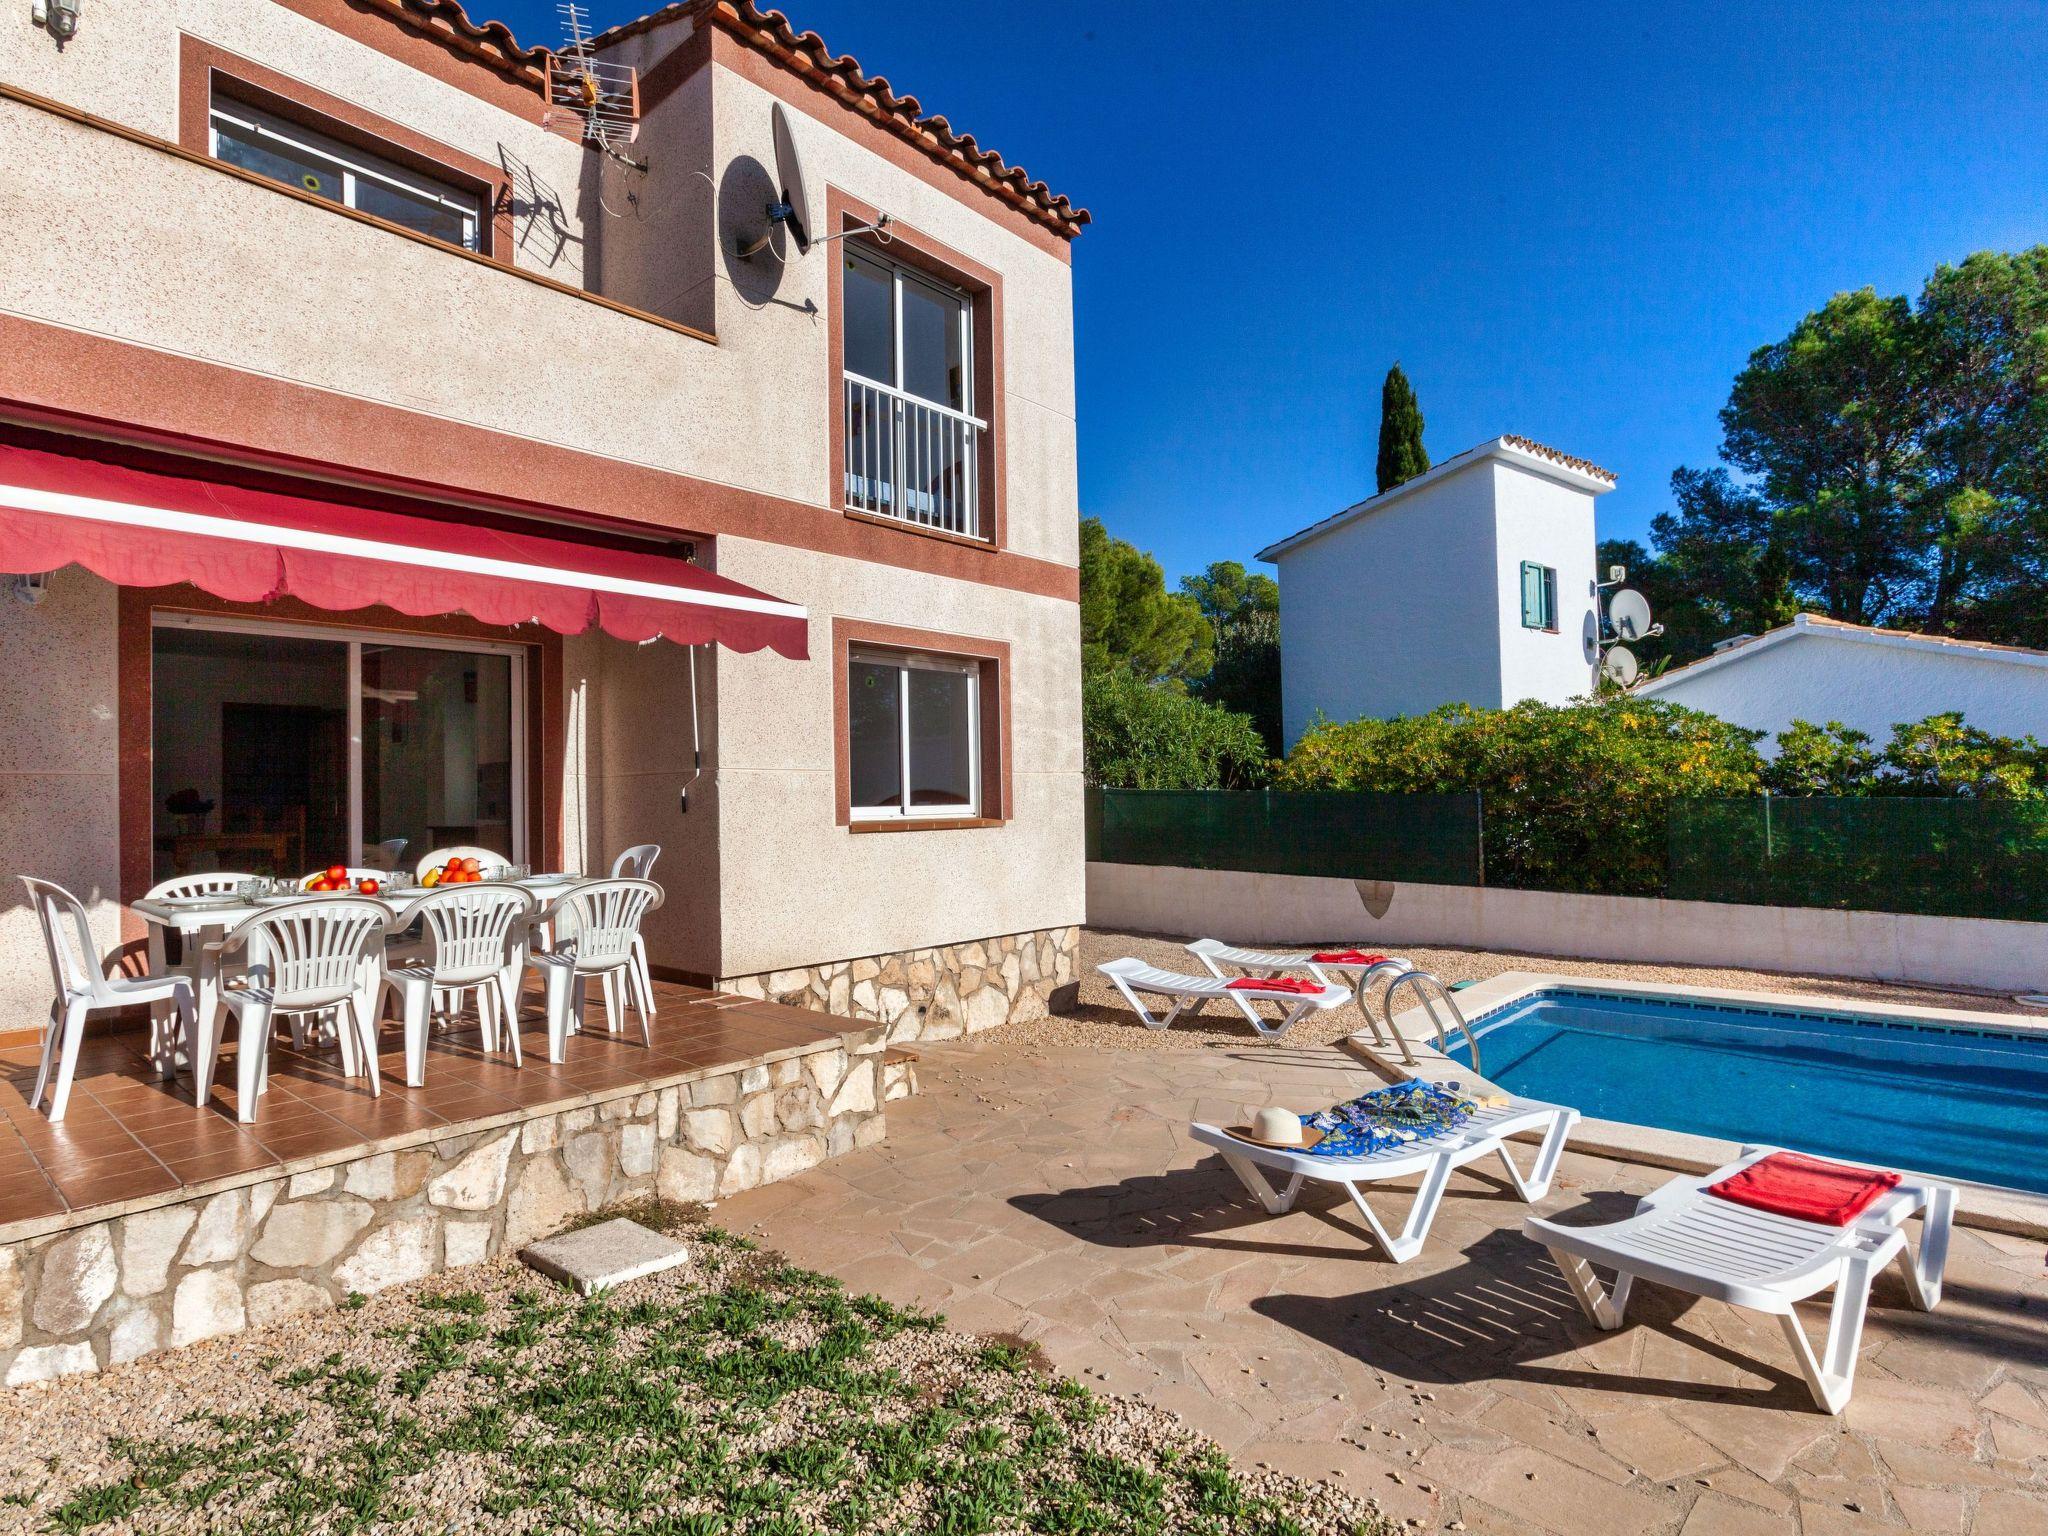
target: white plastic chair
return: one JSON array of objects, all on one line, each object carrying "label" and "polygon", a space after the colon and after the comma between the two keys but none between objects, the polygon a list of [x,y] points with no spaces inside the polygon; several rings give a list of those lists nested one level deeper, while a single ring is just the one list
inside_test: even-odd
[{"label": "white plastic chair", "polygon": [[[1872,1282],[1887,1264],[1897,1260],[1913,1305],[1927,1311],[1939,1303],[1957,1191],[1952,1185],[1907,1178],[1842,1227],[1765,1211],[1709,1194],[1708,1189],[1778,1150],[1752,1146],[1736,1161],[1705,1175],[1677,1177],[1642,1199],[1634,1216],[1600,1226],[1570,1227],[1532,1216],[1524,1219],[1524,1234],[1550,1251],[1588,1319],[1603,1330],[1620,1329],[1635,1280],[1641,1279],[1777,1317],[1819,1409],[1838,1415],[1849,1401]],[[1794,1304],[1833,1289],[1823,1353],[1817,1356]],[[1923,1216],[1920,1253],[1913,1255],[1903,1228],[1915,1213]],[[1603,1287],[1593,1265],[1616,1271],[1611,1292]]]},{"label": "white plastic chair", "polygon": [[[651,872],[662,850],[659,844],[634,845],[623,851],[614,861],[611,871],[612,878],[651,879]],[[635,936],[632,982],[636,990],[638,1004],[648,1013],[653,1009],[652,981],[644,934]]]},{"label": "white plastic chair", "polygon": [[[580,1018],[584,982],[595,975],[603,986],[608,1028],[613,1035],[620,1034],[633,985],[634,942],[646,914],[662,904],[661,888],[648,880],[602,879],[571,887],[549,910],[564,935],[554,949],[536,950],[528,960],[544,976],[550,1062],[561,1063],[574,1020]],[[652,1045],[651,1009],[640,1007],[644,1043]]]},{"label": "white plastic chair", "polygon": [[[57,1065],[48,1114],[52,1122],[64,1119],[86,1025],[92,1012],[144,1003],[170,1002],[175,1026],[189,1041],[198,1035],[192,982],[182,974],[110,980],[99,966],[86,909],[73,894],[54,883],[23,876],[23,880],[44,935],[56,991],[30,1107],[38,1105]],[[152,1056],[160,1062],[169,1058],[173,1043],[159,1036],[152,1040]]]},{"label": "white plastic chair", "polygon": [[[157,883],[145,892],[144,900],[175,900],[192,897],[234,896],[243,883],[261,878],[249,873],[221,871],[178,876]],[[151,921],[147,926],[147,956],[150,977],[162,977],[174,974],[192,976],[196,968],[195,943],[189,935],[182,940],[180,958],[175,964],[168,959],[165,926]],[[160,1039],[169,1017],[169,1002],[161,1001],[151,1005],[153,1035]],[[163,1076],[172,1075],[174,1056],[167,1050],[158,1058]]]},{"label": "white plastic chair", "polygon": [[373,1007],[364,1008],[364,974],[395,917],[391,908],[373,897],[317,895],[283,904],[251,917],[209,947],[222,954],[244,949],[247,967],[221,994],[221,1007],[194,1056],[200,1103],[208,1097],[228,1012],[234,1012],[238,1023],[238,1119],[245,1123],[254,1120],[257,1097],[267,1086],[267,1056],[272,1023],[280,1015],[295,1019],[336,1011],[345,1071],[353,1075],[358,1060],[368,1076],[373,1097],[380,1093]]},{"label": "white plastic chair", "polygon": [[[1286,987],[1231,986],[1226,979],[1212,976],[1200,977],[1168,971],[1129,957],[1098,965],[1096,970],[1109,979],[1148,1029],[1165,1030],[1184,1013],[1193,1014],[1208,1000],[1225,999],[1236,1005],[1262,1040],[1277,1040],[1310,1012],[1340,1008],[1352,999],[1349,987],[1323,981],[1316,992],[1299,992]],[[1163,1015],[1155,1017],[1138,998],[1138,992],[1167,997],[1173,1004]],[[1281,1018],[1271,1024],[1257,1013],[1254,1002],[1273,1002],[1283,1010]]]},{"label": "white plastic chair", "polygon": [[517,1007],[518,945],[535,903],[530,893],[513,885],[450,886],[408,904],[396,921],[420,920],[425,943],[419,963],[385,965],[384,982],[398,994],[404,1027],[407,1086],[423,1086],[428,1038],[432,1015],[437,1007],[459,1008],[466,994],[475,996],[484,1050],[497,1050],[499,1033],[506,1034],[515,1066],[523,1065]]},{"label": "white plastic chair", "polygon": [[423,879],[429,869],[445,866],[452,858],[476,858],[483,869],[507,866],[511,862],[507,857],[492,850],[476,846],[452,845],[431,851],[418,860],[415,867],[416,877]]}]

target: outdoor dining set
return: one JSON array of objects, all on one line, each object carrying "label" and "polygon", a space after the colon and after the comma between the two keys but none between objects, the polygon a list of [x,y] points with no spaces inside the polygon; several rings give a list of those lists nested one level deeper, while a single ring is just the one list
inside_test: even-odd
[{"label": "outdoor dining set", "polygon": [[131,909],[148,924],[148,969],[142,977],[110,976],[100,962],[85,905],[58,884],[23,876],[48,949],[56,993],[30,1106],[49,1090],[49,1119],[64,1118],[88,1019],[101,1011],[147,1006],[150,1014],[149,1057],[164,1080],[189,1066],[197,1104],[208,1102],[229,1016],[237,1025],[236,1108],[240,1121],[253,1121],[267,1081],[272,1032],[285,1025],[296,1050],[333,1041],[345,1077],[366,1079],[372,1096],[381,1093],[376,1035],[388,1006],[402,1022],[406,1083],[424,1086],[431,1027],[473,1005],[484,1052],[508,1052],[514,1066],[523,1065],[518,1000],[528,971],[542,980],[550,1063],[565,1060],[568,1036],[580,1030],[587,982],[601,988],[609,1033],[618,1035],[637,1011],[644,1043],[652,1045],[653,986],[641,924],[663,901],[663,889],[648,877],[661,849],[646,843],[622,852],[606,878],[530,872],[483,848],[457,847],[431,851],[408,877],[385,869],[333,867],[290,881],[224,871],[181,876],[156,884]]}]

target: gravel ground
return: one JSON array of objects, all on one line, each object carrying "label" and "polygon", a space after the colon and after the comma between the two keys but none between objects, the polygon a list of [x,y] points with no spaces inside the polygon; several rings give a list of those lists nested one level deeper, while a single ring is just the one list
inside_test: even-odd
[{"label": "gravel ground", "polygon": [[[1103,962],[1132,955],[1164,968],[1199,973],[1201,964],[1184,951],[1185,939],[1084,928],[1081,938],[1080,993],[1075,1012],[996,1032],[990,1046],[997,1049],[1091,1046],[1109,1049],[1206,1049],[1258,1045],[1257,1039],[1227,1003],[1211,1003],[1195,1018],[1182,1017],[1167,1031],[1148,1030],[1137,1022],[1124,1000],[1094,968]],[[1555,971],[1581,977],[1793,992],[1837,1000],[2017,1012],[2036,1022],[2048,1020],[2048,1012],[2019,1010],[2009,996],[1712,967],[1622,964],[1527,954],[1405,946],[1395,952],[1448,982],[1485,979],[1507,970]],[[1289,1047],[1329,1043],[1360,1028],[1357,1011],[1347,1008],[1308,1017],[1287,1034]],[[1309,939],[1294,947],[1310,950],[1350,947],[1354,940]]]},{"label": "gravel ground", "polygon": [[386,1293],[361,1305],[0,1398],[0,1529],[103,1532],[314,1532],[629,1531],[685,1536],[819,1536],[829,1532],[1198,1532],[1213,1536],[1382,1536],[1390,1529],[1368,1499],[1270,1471],[1240,1472],[1166,1410],[1052,1377],[1031,1346],[948,1331],[934,1317],[843,1294],[836,1283],[666,1210],[632,1212],[677,1231],[692,1248],[690,1265],[583,1304],[507,1260]]}]

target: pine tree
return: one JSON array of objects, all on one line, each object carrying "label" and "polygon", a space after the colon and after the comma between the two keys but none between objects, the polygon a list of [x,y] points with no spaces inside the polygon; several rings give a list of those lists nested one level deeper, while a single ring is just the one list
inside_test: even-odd
[{"label": "pine tree", "polygon": [[1377,469],[1377,489],[1382,493],[1428,470],[1431,464],[1422,440],[1424,422],[1417,398],[1398,361],[1388,371],[1383,386]]}]

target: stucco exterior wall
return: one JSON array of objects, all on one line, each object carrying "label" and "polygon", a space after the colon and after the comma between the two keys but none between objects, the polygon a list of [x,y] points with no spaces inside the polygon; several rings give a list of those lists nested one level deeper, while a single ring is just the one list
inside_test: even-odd
[{"label": "stucco exterior wall", "polygon": [[[1490,468],[1494,484],[1494,552],[1498,605],[1500,683],[1497,703],[1505,707],[1528,698],[1556,705],[1590,692],[1595,678],[1587,647],[1595,620],[1592,590],[1595,562],[1594,497],[1513,465],[1495,462]],[[1555,630],[1528,629],[1522,625],[1521,564],[1528,560],[1556,571],[1557,623]]]},{"label": "stucco exterior wall", "polygon": [[1320,713],[1335,721],[1421,713],[1453,698],[1479,704],[1498,704],[1500,688],[1499,623],[1496,608],[1492,470],[1483,461],[1449,476],[1441,483],[1338,526],[1279,556],[1284,734],[1290,746]]},{"label": "stucco exterior wall", "polygon": [[[1079,714],[1079,618],[1077,605],[743,540],[720,542],[720,573],[775,591],[804,591],[813,603],[810,665],[793,665],[770,653],[719,654],[719,856],[724,899],[721,975],[738,975],[1071,925],[1082,913],[1083,790]],[[836,824],[830,614],[1010,644],[1012,818],[1000,827],[867,833]]]},{"label": "stucco exterior wall", "polygon": [[60,53],[28,19],[26,8],[0,28],[0,78],[165,139],[179,138],[180,34],[187,34],[376,114],[467,155],[504,167],[514,180],[523,206],[515,218],[517,264],[584,287],[584,183],[595,169],[580,146],[477,96],[354,40],[272,0],[95,0],[76,37]]},{"label": "stucco exterior wall", "polygon": [[1652,964],[1688,964],[2010,991],[2036,991],[2048,969],[2048,924],[1805,908],[1788,908],[1101,863],[1088,864],[1088,921],[1096,926],[1173,935],[1216,936],[1241,944],[1285,946],[1339,942],[1395,952],[1404,944]]},{"label": "stucco exterior wall", "polygon": [[27,607],[0,589],[0,1031],[37,1026],[47,1020],[54,990],[41,931],[17,876],[32,875],[61,884],[86,903],[100,950],[109,954],[120,944],[116,607],[118,589],[78,568],[57,572],[41,605]]},{"label": "stucco exterior wall", "polygon": [[1774,755],[1776,734],[1800,718],[1820,725],[1834,720],[1869,734],[1880,746],[1889,741],[1893,724],[1917,721],[1935,713],[1960,710],[1969,724],[2000,735],[2048,737],[2048,658],[2004,657],[1949,648],[1920,648],[1880,643],[1816,630],[1799,633],[1763,648],[1743,647],[1712,668],[1673,674],[1646,689],[1654,697],[1713,714],[1743,727],[1768,732],[1758,749]]}]

